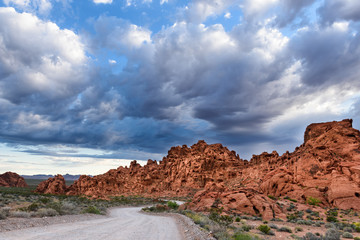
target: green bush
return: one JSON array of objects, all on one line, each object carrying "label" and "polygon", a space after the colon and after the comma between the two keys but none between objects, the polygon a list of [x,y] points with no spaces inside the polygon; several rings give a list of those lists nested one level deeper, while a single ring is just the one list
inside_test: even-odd
[{"label": "green bush", "polygon": [[337,217],[333,216],[327,216],[326,220],[328,221],[326,222],[338,222]]},{"label": "green bush", "polygon": [[35,203],[33,203],[27,207],[27,210],[30,211],[35,211],[40,208],[39,204]]},{"label": "green bush", "polygon": [[235,222],[240,222],[241,218],[240,220],[240,217],[236,217]]},{"label": "green bush", "polygon": [[245,224],[241,226],[241,230],[247,232],[249,232],[253,227],[250,225]]},{"label": "green bush", "polygon": [[303,230],[303,228],[301,227],[297,227],[299,226],[295,227],[295,232],[302,232]]},{"label": "green bush", "polygon": [[268,234],[269,233],[271,229],[268,225],[264,224],[265,225],[261,225],[258,227],[258,231],[259,230],[265,234]]},{"label": "green bush", "polygon": [[318,206],[321,202],[321,200],[314,197],[309,196],[307,199],[307,203],[310,205]]},{"label": "green bush", "polygon": [[256,236],[253,236],[249,234],[245,233],[235,233],[237,234],[233,235],[233,239],[236,240],[260,240],[260,238]]},{"label": "green bush", "polygon": [[175,210],[178,209],[179,205],[174,201],[168,201],[167,204],[168,207]]},{"label": "green bush", "polygon": [[268,199],[269,198],[273,200],[277,200],[278,199],[274,196],[270,195],[268,195]]},{"label": "green bush", "polygon": [[100,214],[101,214],[100,210],[96,207],[94,206],[90,206],[86,208],[83,212],[85,213]]}]

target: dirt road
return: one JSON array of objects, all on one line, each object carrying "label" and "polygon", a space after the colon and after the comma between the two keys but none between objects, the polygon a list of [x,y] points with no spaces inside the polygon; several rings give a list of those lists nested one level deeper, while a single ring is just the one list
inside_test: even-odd
[{"label": "dirt road", "polygon": [[166,240],[170,239],[175,240],[182,240],[183,238],[174,219],[170,217],[146,215],[139,212],[142,208],[135,207],[131,208],[120,208],[112,209],[108,217],[104,218],[85,221],[72,223],[57,224],[43,227],[36,227],[0,233],[0,240],[84,240],[135,240],[139,239],[156,240]]}]

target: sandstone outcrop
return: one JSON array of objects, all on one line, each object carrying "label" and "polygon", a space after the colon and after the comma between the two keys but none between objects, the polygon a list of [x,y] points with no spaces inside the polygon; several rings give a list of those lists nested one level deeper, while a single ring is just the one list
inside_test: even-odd
[{"label": "sandstone outcrop", "polygon": [[286,152],[280,156],[276,151],[254,155],[250,161],[243,160],[234,152],[219,144],[208,145],[204,141],[200,141],[189,148],[185,145],[171,148],[166,157],[160,162],[149,160],[146,165],[142,167],[134,160],[129,167],[121,167],[111,170],[104,174],[92,177],[82,176],[69,187],[62,186],[59,190],[50,184],[39,186],[37,192],[45,192],[51,187],[51,193],[79,194],[94,197],[105,197],[115,195],[131,195],[138,194],[155,197],[160,196],[192,196],[194,200],[185,207],[195,210],[206,211],[214,207],[223,208],[225,212],[256,214],[260,214],[266,219],[277,217],[284,218],[284,211],[270,198],[287,196],[305,204],[310,198],[321,202],[321,206],[360,210],[360,132],[352,127],[352,120],[347,119],[339,122],[333,122],[312,124],[307,127],[304,136],[304,143],[292,152]]},{"label": "sandstone outcrop", "polygon": [[11,172],[7,172],[5,173],[0,175],[0,186],[9,187],[26,187],[28,186],[25,181],[23,177],[22,177],[16,173]]},{"label": "sandstone outcrop", "polygon": [[47,194],[65,194],[67,189],[67,188],[64,177],[61,175],[57,175],[53,178],[50,178],[45,181],[41,182],[38,186],[36,190],[37,192]]}]

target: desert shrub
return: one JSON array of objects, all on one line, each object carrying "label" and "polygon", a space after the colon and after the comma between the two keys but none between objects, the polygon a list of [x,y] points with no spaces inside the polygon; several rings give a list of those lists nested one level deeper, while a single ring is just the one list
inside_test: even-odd
[{"label": "desert shrub", "polygon": [[271,229],[268,225],[264,224],[263,225],[259,225],[258,227],[258,231],[259,230],[265,234],[268,234],[269,233]]},{"label": "desert shrub", "polygon": [[321,227],[321,223],[319,222],[315,222],[313,225],[316,227]]},{"label": "desert shrub", "polygon": [[270,222],[269,227],[273,229],[278,229],[279,228],[276,224],[271,223]]},{"label": "desert shrub", "polygon": [[287,211],[291,211],[297,208],[296,207],[293,203],[290,203],[289,208],[288,206]]},{"label": "desert shrub", "polygon": [[51,202],[47,204],[46,207],[46,208],[50,208],[56,211],[60,214],[62,214],[62,206],[60,202]]},{"label": "desert shrub", "polygon": [[10,212],[10,208],[8,207],[4,207],[0,208],[0,220],[5,219],[9,216]]},{"label": "desert shrub", "polygon": [[241,230],[247,232],[249,232],[253,227],[251,225],[245,224],[241,226]]},{"label": "desert shrub", "polygon": [[342,235],[343,238],[351,238],[352,240],[353,236],[352,234],[348,232],[344,232]]},{"label": "desert shrub", "polygon": [[41,208],[36,211],[36,216],[41,217],[54,216],[58,215],[58,212],[56,210],[49,208]]},{"label": "desert shrub", "polygon": [[317,236],[314,234],[310,232],[307,232],[303,238],[301,239],[306,240],[321,240],[322,238]]},{"label": "desert shrub", "polygon": [[251,235],[247,233],[243,233],[239,232],[240,233],[236,233],[233,235],[233,239],[236,240],[260,240],[260,238],[256,236]]},{"label": "desert shrub", "polygon": [[345,232],[353,233],[351,232],[353,232],[353,228],[351,227],[346,227],[342,230]]},{"label": "desert shrub", "polygon": [[270,195],[268,195],[268,199],[269,198],[273,200],[277,200],[278,199],[274,196]]},{"label": "desert shrub", "polygon": [[296,223],[302,225],[310,225],[314,224],[314,222],[310,220],[306,220],[300,219],[301,220],[297,220]]},{"label": "desert shrub", "polygon": [[353,227],[356,232],[360,232],[360,223],[358,222],[356,222],[352,225],[355,227]]},{"label": "desert shrub", "polygon": [[340,236],[341,236],[340,232],[337,229],[331,228],[327,230],[325,234],[324,240],[340,240]]},{"label": "desert shrub", "polygon": [[221,210],[217,209],[212,209],[209,216],[210,219],[222,225],[226,225],[226,226],[232,223],[233,221],[233,217],[228,215],[220,215]]},{"label": "desert shrub", "polygon": [[30,218],[31,214],[30,216],[30,213],[22,211],[14,211],[16,212],[11,212],[10,216],[16,218]]},{"label": "desert shrub", "polygon": [[338,214],[338,211],[336,209],[332,209],[330,210],[326,213],[327,217],[327,221],[330,222],[338,222],[337,218]]},{"label": "desert shrub", "polygon": [[44,204],[46,204],[50,202],[51,200],[49,198],[45,197],[41,198],[40,197],[39,202],[40,202]]},{"label": "desert shrub", "polygon": [[101,214],[100,210],[95,206],[90,206],[88,207],[82,211],[85,213],[100,214]]},{"label": "desert shrub", "polygon": [[241,218],[240,220],[240,217],[236,217],[235,222],[240,222]]},{"label": "desert shrub", "polygon": [[319,212],[314,211],[310,213],[310,215],[315,217],[319,217]]},{"label": "desert shrub", "polygon": [[303,228],[301,227],[297,227],[299,226],[295,227],[295,232],[302,232],[303,230]]},{"label": "desert shrub", "polygon": [[307,203],[310,205],[318,206],[321,202],[321,200],[314,197],[309,196],[307,199]]},{"label": "desert shrub", "polygon": [[298,201],[295,199],[291,199],[290,197],[289,201],[296,202]]},{"label": "desert shrub", "polygon": [[242,220],[241,218],[240,223],[245,224],[247,224],[247,220],[243,219]]},{"label": "desert shrub", "polygon": [[354,237],[354,240],[360,240],[360,237]]},{"label": "desert shrub", "polygon": [[174,210],[178,209],[179,205],[174,201],[169,201],[168,200],[167,205],[170,209],[174,209]]},{"label": "desert shrub", "polygon": [[76,214],[78,213],[77,209],[77,205],[76,207],[75,203],[70,202],[66,201],[62,203],[60,207],[60,214],[63,215],[72,214]]},{"label": "desert shrub", "polygon": [[331,223],[326,223],[325,226],[325,228],[329,229],[330,228],[336,228],[335,224]]},{"label": "desert shrub", "polygon": [[311,209],[306,209],[305,211],[310,214],[313,212]]},{"label": "desert shrub", "polygon": [[35,203],[33,203],[27,207],[27,210],[30,211],[36,211],[40,208],[39,204]]},{"label": "desert shrub", "polygon": [[337,217],[333,216],[327,216],[326,220],[329,222],[338,222]]},{"label": "desert shrub", "polygon": [[292,231],[289,227],[283,226],[284,227],[280,227],[278,230],[278,231],[283,232],[293,233],[292,232]]}]

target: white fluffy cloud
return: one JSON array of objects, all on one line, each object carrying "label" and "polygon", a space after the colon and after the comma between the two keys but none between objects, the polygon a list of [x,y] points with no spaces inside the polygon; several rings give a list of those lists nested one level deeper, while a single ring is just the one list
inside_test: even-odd
[{"label": "white fluffy cloud", "polygon": [[96,4],[110,4],[114,1],[112,0],[94,0],[92,1]]},{"label": "white fluffy cloud", "polygon": [[239,3],[239,0],[195,0],[191,2],[190,2],[188,6],[183,9],[183,11],[184,17],[186,21],[196,23],[200,23],[204,21],[209,17],[218,15],[224,13],[224,11],[226,11],[228,7],[237,3]]},{"label": "white fluffy cloud", "polygon": [[86,82],[85,70],[87,59],[85,54],[84,47],[79,37],[73,32],[66,29],[62,30],[55,23],[43,21],[28,13],[18,13],[12,8],[0,8],[0,52],[0,98],[4,98],[14,102],[20,102],[26,98],[43,97],[50,99],[62,98],[72,96],[77,90],[77,88]]}]

